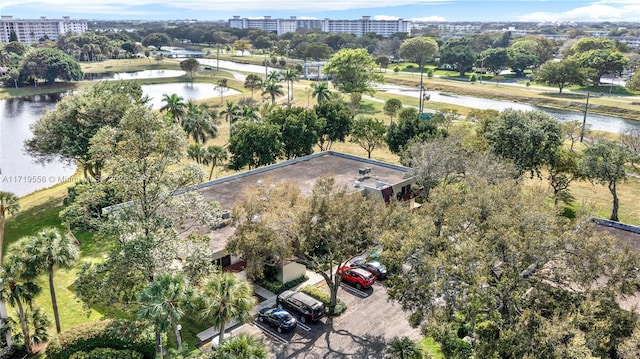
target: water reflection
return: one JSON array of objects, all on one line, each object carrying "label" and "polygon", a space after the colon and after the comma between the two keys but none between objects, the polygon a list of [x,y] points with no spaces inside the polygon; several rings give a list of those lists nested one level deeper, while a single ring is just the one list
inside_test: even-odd
[{"label": "water reflection", "polygon": [[87,80],[132,80],[141,79],[162,78],[177,77],[182,76],[186,74],[186,72],[181,70],[169,70],[157,69],[155,70],[146,70],[131,72],[120,72],[112,73],[114,72],[94,74],[96,73],[89,74],[85,74],[84,79]]}]

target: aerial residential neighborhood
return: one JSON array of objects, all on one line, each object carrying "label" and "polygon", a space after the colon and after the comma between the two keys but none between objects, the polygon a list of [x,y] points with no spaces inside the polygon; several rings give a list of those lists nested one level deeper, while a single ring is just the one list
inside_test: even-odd
[{"label": "aerial residential neighborhood", "polygon": [[640,358],[640,121],[640,6],[632,1],[378,1],[236,1],[89,3],[49,0],[0,2],[0,358],[416,358]]}]

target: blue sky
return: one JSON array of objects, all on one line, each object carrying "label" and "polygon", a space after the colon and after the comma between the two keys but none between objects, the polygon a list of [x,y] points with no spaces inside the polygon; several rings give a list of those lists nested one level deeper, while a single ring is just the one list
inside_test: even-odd
[{"label": "blue sky", "polygon": [[211,20],[227,19],[235,15],[243,17],[261,17],[266,15],[274,17],[286,17],[293,16],[313,18],[356,19],[364,15],[368,15],[378,19],[393,18],[439,21],[619,21],[640,22],[640,0],[496,0],[492,1],[472,0],[273,0],[266,1],[260,0],[116,0],[112,1],[94,0],[0,0],[0,15],[11,15],[15,18],[38,18],[42,16],[49,18],[57,18],[68,16],[77,19],[138,19],[153,20],[186,19]]}]

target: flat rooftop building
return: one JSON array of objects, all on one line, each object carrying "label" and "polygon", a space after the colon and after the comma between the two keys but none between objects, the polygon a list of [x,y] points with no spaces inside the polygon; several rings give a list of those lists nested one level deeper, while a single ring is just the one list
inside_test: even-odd
[{"label": "flat rooftop building", "polygon": [[69,32],[82,33],[88,30],[87,20],[71,20],[67,15],[61,19],[48,19],[44,16],[39,19],[14,19],[13,16],[0,16],[0,42],[5,43],[9,43],[13,33],[19,42],[28,43],[37,42],[46,39],[56,41],[60,35]]}]

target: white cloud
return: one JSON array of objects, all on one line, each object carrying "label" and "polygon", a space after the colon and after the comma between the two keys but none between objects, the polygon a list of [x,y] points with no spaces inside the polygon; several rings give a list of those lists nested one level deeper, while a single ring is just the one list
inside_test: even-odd
[{"label": "white cloud", "polygon": [[408,19],[415,22],[443,22],[448,21],[443,17],[434,15],[435,16],[424,17],[418,18],[414,18]]},{"label": "white cloud", "polygon": [[586,6],[576,8],[560,13],[539,12],[523,15],[518,18],[521,21],[529,21],[533,22],[540,21],[591,21],[595,22],[606,21],[624,21],[635,22],[640,21],[640,5],[637,0],[603,0],[598,3],[594,3]]}]

